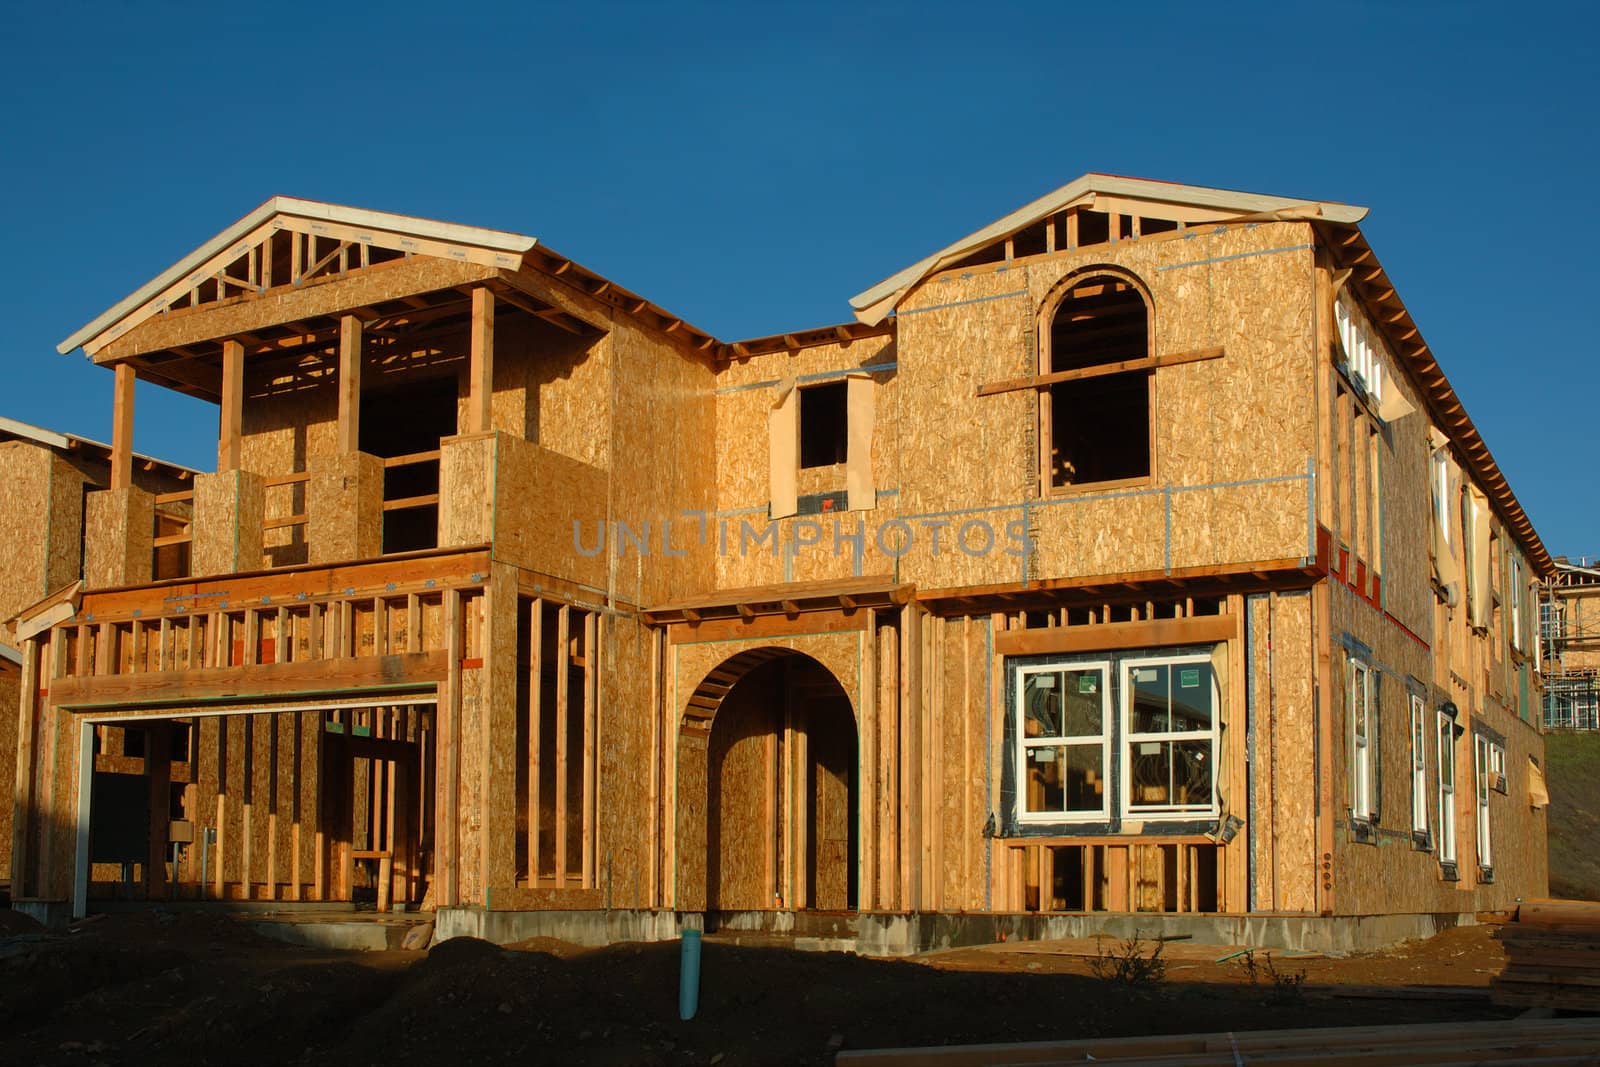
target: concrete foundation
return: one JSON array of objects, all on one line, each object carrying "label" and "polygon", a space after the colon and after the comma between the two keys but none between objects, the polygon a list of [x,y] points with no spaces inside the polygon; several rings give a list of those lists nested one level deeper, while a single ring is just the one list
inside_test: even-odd
[{"label": "concrete foundation", "polygon": [[[797,950],[850,951],[869,956],[892,957],[1005,941],[1028,941],[1091,937],[1102,934],[1118,938],[1185,935],[1196,943],[1325,952],[1331,954],[1378,950],[1405,940],[1426,938],[1455,926],[1476,924],[1474,915],[1453,913],[1331,917],[1270,915],[1118,914],[1096,913],[1079,915],[828,913],[780,911],[715,912],[704,917],[704,930],[716,934],[786,935]],[[681,913],[645,911],[494,912],[471,908],[446,908],[437,912],[435,942],[468,935],[503,944],[541,935],[592,947],[622,941],[675,940],[684,926],[701,918]]]},{"label": "concrete foundation", "polygon": [[65,900],[13,899],[11,906],[13,910],[28,916],[48,929],[62,929],[71,921],[71,903]]}]

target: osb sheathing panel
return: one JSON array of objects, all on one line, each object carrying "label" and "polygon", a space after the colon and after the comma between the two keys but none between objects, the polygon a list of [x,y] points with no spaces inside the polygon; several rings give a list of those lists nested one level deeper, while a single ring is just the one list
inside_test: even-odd
[{"label": "osb sheathing panel", "polygon": [[492,538],[494,499],[493,491],[496,461],[497,437],[490,433],[446,439],[441,444],[439,523],[439,547],[486,544]]},{"label": "osb sheathing panel", "polygon": [[263,561],[263,525],[264,487],[260,476],[244,469],[195,476],[194,517],[190,571],[197,576],[226,574],[259,569]]},{"label": "osb sheathing panel", "polygon": [[1249,697],[1254,725],[1255,749],[1253,773],[1255,826],[1252,830],[1256,909],[1274,911],[1314,911],[1318,862],[1316,851],[1313,668],[1310,593],[1251,596],[1249,612]]},{"label": "osb sheathing panel", "polygon": [[674,868],[671,874],[675,907],[681,911],[701,911],[707,908],[708,772],[708,737],[700,733],[678,734],[675,722],[668,739],[668,749],[675,757],[675,804],[671,827],[674,834]]},{"label": "osb sheathing panel", "polygon": [[[1023,572],[1006,525],[1022,520],[1022,501],[1038,498],[1037,396],[1027,390],[977,398],[981,384],[1034,373],[1037,313],[1064,275],[1094,264],[1114,264],[1137,275],[1151,291],[1157,355],[1221,346],[1225,357],[1159,369],[1154,375],[1154,472],[1144,486],[1075,489],[1028,513],[1038,551],[1031,577],[1049,578],[1302,557],[1309,554],[1307,466],[1314,449],[1312,386],[1313,277],[1309,230],[1303,224],[1272,224],[1058,255],[1011,270],[952,273],[934,278],[914,293],[897,315],[896,372],[876,390],[875,455],[878,507],[867,514],[866,557],[858,573],[890,573],[930,588],[1018,581]],[[719,558],[718,582],[731,586],[850,575],[855,560],[849,543],[836,555],[832,519],[823,522],[822,545],[794,553],[739,552],[739,518],[761,529],[766,516],[766,416],[776,392],[770,388],[730,389],[788,377],[843,370],[866,359],[825,346],[733,364],[718,376],[719,509],[730,518],[735,549]],[[913,546],[897,561],[878,545],[878,528],[894,519],[910,524]],[[951,544],[962,522],[986,522],[994,536],[990,551],[965,551]],[[1188,490],[1171,494],[1171,553],[1166,542],[1167,485]],[[935,556],[931,523],[948,522]],[[974,526],[968,545],[979,550],[986,535]],[[781,522],[787,543],[802,519]],[[902,531],[888,530],[884,545],[894,548]]]},{"label": "osb sheathing panel", "polygon": [[651,793],[652,767],[659,758],[651,746],[650,670],[652,630],[625,616],[606,616],[602,630],[598,695],[599,704],[598,785],[597,791],[599,852],[597,867],[602,898],[610,907],[648,907],[654,903],[649,878],[654,812],[647,809]]},{"label": "osb sheathing panel", "polygon": [[0,490],[5,504],[0,509],[0,542],[7,546],[8,565],[0,570],[0,618],[9,618],[48,594],[49,549],[46,534],[52,527],[51,456],[48,451],[20,441],[0,442]]},{"label": "osb sheathing panel", "polygon": [[[631,550],[626,557],[611,556],[614,568],[607,586],[623,600],[641,605],[708,589],[714,581],[713,540],[693,537],[694,519],[681,516],[684,511],[712,512],[718,505],[716,487],[714,378],[708,358],[689,354],[675,344],[619,318],[609,336],[613,369],[611,423],[613,458],[607,503],[612,518],[633,523],[650,520],[659,549],[660,522],[673,519],[673,548],[686,554],[678,558],[662,558],[658,552],[648,563]],[[593,433],[587,425],[577,432]]]},{"label": "osb sheathing panel", "polygon": [[0,799],[0,844],[0,878],[11,880],[11,855],[14,808],[11,799],[15,796],[14,789],[16,779],[21,677],[17,670],[8,666],[0,669]]},{"label": "osb sheathing panel", "polygon": [[708,907],[726,910],[770,909],[775,903],[767,865],[775,830],[769,821],[767,799],[779,774],[774,741],[784,728],[781,678],[768,663],[754,668],[743,685],[735,686],[717,713],[722,720],[712,728],[707,766],[716,783],[717,796],[707,796],[708,820],[707,855],[710,898]]},{"label": "osb sheathing panel", "polygon": [[98,362],[114,361],[133,355],[248,333],[269,326],[332,314],[410,295],[448,289],[497,276],[498,270],[474,264],[419,256],[409,261],[396,261],[349,274],[341,279],[281,289],[226,305],[169,313],[148,320],[93,355]]},{"label": "osb sheathing panel", "polygon": [[[839,375],[895,362],[895,349],[892,337],[873,337],[847,343],[824,345],[737,360],[720,370],[715,379],[716,545],[716,583],[722,587],[742,587],[787,581],[815,580],[892,572],[894,563],[873,544],[876,524],[896,516],[899,452],[893,415],[899,404],[899,377],[894,371],[874,373],[873,471],[877,494],[875,509],[778,521],[782,545],[794,545],[797,540],[817,540],[792,552],[753,543],[766,530],[769,500],[768,415],[779,396],[780,383],[814,375]],[[800,493],[838,492],[846,490],[844,465],[800,471]],[[852,535],[863,522],[867,530],[863,556],[858,567],[853,549],[845,542],[843,554],[835,552],[835,528]],[[749,524],[750,538],[743,538],[743,523]]]},{"label": "osb sheathing panel", "polygon": [[305,486],[308,548],[309,563],[372,558],[382,554],[384,467],[380,457],[362,453],[313,457],[307,464],[310,475]]},{"label": "osb sheathing panel", "polygon": [[[46,588],[39,593],[41,597],[75,581],[81,573],[84,506],[83,500],[86,477],[74,464],[59,456],[52,456],[48,519],[48,548]],[[108,471],[105,480],[97,484],[109,484]],[[134,484],[141,484],[137,476]]]},{"label": "osb sheathing panel", "polygon": [[[1543,741],[1536,728],[1477,689],[1456,689],[1451,695],[1459,705],[1458,726],[1468,732],[1456,744],[1456,802],[1457,852],[1460,882],[1442,881],[1435,853],[1416,850],[1411,842],[1410,714],[1406,678],[1426,681],[1435,676],[1431,653],[1336,580],[1331,584],[1332,692],[1325,705],[1334,716],[1335,907],[1341,914],[1367,914],[1399,911],[1471,911],[1507,908],[1517,899],[1546,893],[1545,816],[1527,804],[1529,753],[1543,761]],[[1381,820],[1376,846],[1355,842],[1348,828],[1349,786],[1349,722],[1346,657],[1336,640],[1347,632],[1371,649],[1375,669],[1380,670]],[[1506,737],[1508,794],[1490,793],[1495,882],[1477,885],[1471,721],[1475,716]],[[1429,689],[1427,764],[1430,827],[1439,827],[1434,709],[1439,701]],[[1463,629],[1453,641],[1466,657],[1482,661],[1483,651],[1470,645],[1485,639],[1466,635]]]},{"label": "osb sheathing panel", "polygon": [[481,667],[463,669],[460,673],[459,736],[458,823],[456,830],[458,849],[458,904],[484,904],[484,822],[486,798],[482,755],[488,745],[485,670]]},{"label": "osb sheathing panel", "polygon": [[154,497],[143,489],[97,490],[87,495],[87,521],[84,526],[84,579],[86,588],[104,588],[144,583],[150,581],[152,568]]},{"label": "osb sheathing panel", "polygon": [[[597,588],[605,581],[605,558],[601,553],[585,554],[575,549],[575,524],[581,524],[585,547],[596,546],[606,497],[607,477],[604,470],[501,431],[494,439],[496,462],[491,481],[479,488],[484,497],[493,494],[493,550],[496,560]],[[452,474],[451,507],[458,507],[457,482]]]},{"label": "osb sheathing panel", "polygon": [[[603,467],[609,462],[608,435],[595,431],[605,425],[609,408],[612,344],[609,338],[576,337],[552,326],[532,323],[525,314],[510,313],[504,304],[497,307],[494,353],[493,428],[586,464]],[[463,388],[459,412],[464,417],[467,399]]]},{"label": "osb sheathing panel", "polygon": [[983,910],[986,884],[983,862],[983,828],[987,820],[987,792],[989,719],[988,696],[987,618],[954,617],[947,619],[928,618],[923,624],[932,629],[940,649],[934,706],[938,739],[934,754],[940,762],[937,831],[942,851],[942,909],[947,910]]},{"label": "osb sheathing panel", "polygon": [[1408,381],[1391,368],[1384,387],[1399,390],[1416,410],[1388,424],[1380,439],[1379,504],[1384,608],[1425,640],[1431,635],[1434,598],[1430,577],[1432,491],[1428,439],[1428,423],[1421,399]]},{"label": "osb sheathing panel", "polygon": [[[519,607],[515,568],[496,563],[491,565],[491,584],[486,602],[485,632],[486,656],[483,674],[488,690],[477,711],[484,718],[477,732],[479,748],[463,747],[462,775],[467,778],[476,766],[485,782],[482,812],[475,817],[484,828],[484,884],[489,890],[515,887],[517,874],[516,852],[518,748],[516,742],[518,715],[526,716],[526,705],[519,706],[517,676],[517,615]],[[463,708],[463,730],[469,728]]]}]

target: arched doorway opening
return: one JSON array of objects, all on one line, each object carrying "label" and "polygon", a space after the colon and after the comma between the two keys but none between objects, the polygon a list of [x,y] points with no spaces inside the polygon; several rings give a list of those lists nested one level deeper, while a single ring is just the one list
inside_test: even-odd
[{"label": "arched doorway opening", "polygon": [[704,782],[703,804],[680,790],[680,808],[696,806],[704,818],[680,819],[680,893],[702,900],[706,911],[795,910],[845,911],[857,908],[859,840],[858,738],[855,717],[848,695],[830,671],[811,657],[787,649],[765,648],[736,655],[711,672],[689,700],[679,757],[696,763],[703,752],[704,775],[681,775]]}]

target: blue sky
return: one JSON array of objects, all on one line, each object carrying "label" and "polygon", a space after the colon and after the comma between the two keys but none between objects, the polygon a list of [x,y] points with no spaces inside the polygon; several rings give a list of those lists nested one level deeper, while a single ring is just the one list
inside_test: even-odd
[{"label": "blue sky", "polygon": [[[847,297],[937,247],[1090,169],[1370,206],[1366,233],[1553,553],[1600,554],[1593,472],[1599,412],[1587,408],[1599,224],[1586,198],[1595,185],[1599,16],[1580,4],[1517,8],[1477,3],[1208,5],[1027,3],[436,5],[181,5],[157,3],[32,5],[12,12],[0,61],[0,186],[9,208],[0,220],[8,260],[0,356],[9,372],[0,414],[103,439],[109,437],[111,374],[53,350],[65,336],[270,195],[280,193],[526,232],[727,340],[848,320]],[[216,408],[140,386],[135,447],[195,466],[214,463]]]}]

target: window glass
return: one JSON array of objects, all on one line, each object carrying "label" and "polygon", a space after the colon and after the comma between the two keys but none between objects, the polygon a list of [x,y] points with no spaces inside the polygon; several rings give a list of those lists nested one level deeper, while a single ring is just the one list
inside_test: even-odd
[{"label": "window glass", "polygon": [[1215,719],[1217,695],[1212,668],[1208,659],[1178,659],[1161,662],[1137,661],[1124,664],[1127,715],[1126,730],[1127,803],[1129,811],[1211,811],[1215,798]]},{"label": "window glass", "polygon": [[1025,668],[1020,673],[1019,705],[1022,815],[1101,815],[1106,809],[1105,703],[1107,699],[1105,665]]}]

